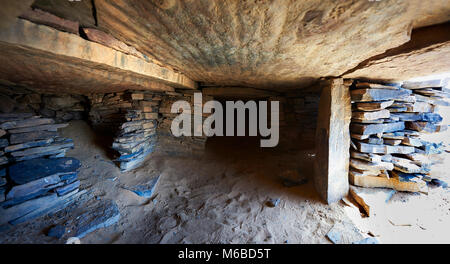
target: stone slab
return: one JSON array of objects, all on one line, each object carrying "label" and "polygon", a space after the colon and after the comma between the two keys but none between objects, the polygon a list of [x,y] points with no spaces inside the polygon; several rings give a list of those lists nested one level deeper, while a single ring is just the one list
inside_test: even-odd
[{"label": "stone slab", "polygon": [[81,166],[80,160],[73,158],[49,159],[41,158],[22,162],[15,164],[9,167],[9,175],[12,181],[17,184],[23,184],[45,177],[56,174],[63,174],[67,173],[76,172]]}]

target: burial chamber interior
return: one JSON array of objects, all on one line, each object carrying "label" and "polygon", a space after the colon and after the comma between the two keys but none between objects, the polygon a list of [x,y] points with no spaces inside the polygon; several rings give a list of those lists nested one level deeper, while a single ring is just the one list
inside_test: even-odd
[{"label": "burial chamber interior", "polygon": [[[449,206],[446,189],[448,156],[448,75],[432,79],[408,81],[412,77],[444,72],[449,70],[448,6],[440,0],[423,6],[418,0],[407,4],[393,1],[287,2],[277,6],[271,3],[248,4],[214,1],[199,2],[151,1],[134,6],[127,0],[118,4],[110,1],[7,1],[6,15],[0,15],[0,243],[29,242],[60,243],[73,236],[85,243],[334,243],[332,233],[344,225],[346,231],[372,220],[388,224],[377,230],[372,224],[368,230],[346,234],[345,243],[376,237],[388,242],[425,240],[424,231],[434,241],[444,240],[442,223],[449,224],[448,215],[440,215]],[[193,111],[214,99],[224,108],[221,117],[224,136],[175,136],[172,125],[181,115],[173,109],[175,102],[183,101],[192,132],[198,130],[214,113]],[[278,102],[278,129],[267,136],[260,136],[260,102]],[[256,103],[255,116],[248,110],[234,113],[232,122],[227,125],[227,102]],[[274,133],[278,133],[275,147],[260,147]],[[390,228],[406,225],[411,227],[409,237],[397,229]],[[238,136],[239,118],[243,118],[243,135]],[[232,123],[234,136],[225,136]],[[429,219],[418,214],[429,209]],[[415,220],[411,225],[401,214]],[[258,135],[248,136],[255,126]],[[194,95],[199,93],[203,95],[199,103]],[[268,129],[273,118],[269,111]]]}]

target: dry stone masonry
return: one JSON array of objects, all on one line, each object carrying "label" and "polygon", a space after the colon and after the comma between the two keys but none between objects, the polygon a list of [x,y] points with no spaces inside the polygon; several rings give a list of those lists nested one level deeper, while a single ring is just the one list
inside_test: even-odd
[{"label": "dry stone masonry", "polygon": [[426,192],[427,184],[437,180],[430,177],[430,167],[438,161],[437,157],[443,150],[443,145],[422,140],[420,136],[424,133],[434,133],[443,131],[447,129],[446,125],[441,124],[443,118],[436,112],[439,105],[449,105],[445,98],[450,97],[450,92],[438,83],[420,82],[406,82],[402,84],[380,84],[360,81],[356,81],[351,87],[352,109],[351,137],[350,182],[355,185],[363,187],[382,187],[391,188],[399,191]]},{"label": "dry stone masonry", "polygon": [[[173,120],[179,113],[171,113],[171,108],[173,103],[179,100],[190,102],[193,110],[194,104],[193,93],[169,92],[160,93],[147,91],[128,91],[124,92],[103,94],[93,94],[89,96],[91,107],[89,114],[90,120],[95,129],[115,134],[114,142],[111,147],[121,155],[116,160],[123,172],[137,168],[157,148],[163,152],[171,154],[190,153],[195,153],[204,150],[207,137],[205,135],[196,137],[174,137],[171,131],[171,125]],[[212,99],[211,97],[203,96],[203,103]],[[203,118],[207,118],[208,114],[203,114]]]},{"label": "dry stone masonry", "polygon": [[32,113],[2,113],[0,117],[1,170],[0,205],[0,225],[9,224],[15,225],[48,213],[62,209],[72,202],[75,198],[84,192],[79,192],[80,182],[77,177],[81,165],[79,160],[65,157],[67,151],[75,146],[71,139],[60,137],[57,130],[68,125],[66,124],[56,124],[53,119],[37,116]]},{"label": "dry stone masonry", "polygon": [[[175,138],[171,131],[171,126],[172,122],[179,113],[171,113],[171,108],[174,103],[179,100],[183,100],[190,103],[191,109],[191,120],[194,120],[194,107],[202,107],[194,104],[194,93],[183,92],[185,93],[177,92],[167,92],[165,97],[163,97],[159,111],[161,118],[158,128],[158,136],[159,144],[158,150],[166,153],[172,155],[195,154],[201,153],[205,147],[207,138],[204,134],[201,136],[181,137]],[[207,101],[214,100],[211,96],[202,95],[202,102],[203,106]],[[202,123],[210,115],[206,113],[202,113]],[[192,134],[195,130],[202,131],[202,127],[196,127],[192,126]]]}]

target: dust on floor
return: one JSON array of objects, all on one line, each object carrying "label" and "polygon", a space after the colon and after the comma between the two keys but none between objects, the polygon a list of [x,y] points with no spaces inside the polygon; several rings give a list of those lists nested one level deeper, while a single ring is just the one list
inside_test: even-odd
[{"label": "dust on floor", "polygon": [[[47,216],[0,233],[0,243],[65,243],[70,234],[66,234],[61,240],[45,236],[46,230],[53,225],[62,223],[74,216],[74,212],[104,199],[113,199],[119,206],[121,217],[117,224],[93,232],[81,239],[81,243],[299,243],[331,243],[325,235],[337,223],[352,223],[364,232],[378,233],[381,242],[404,242],[404,226],[384,226],[378,231],[379,224],[362,217],[358,208],[346,205],[342,202],[329,206],[320,201],[312,185],[310,151],[289,151],[261,150],[254,141],[222,138],[210,140],[205,154],[200,156],[169,156],[157,153],[145,162],[144,166],[131,172],[122,174],[112,162],[107,146],[108,140],[93,132],[84,121],[76,121],[62,131],[63,136],[71,138],[75,141],[75,149],[69,152],[68,156],[81,159],[83,166],[79,176],[83,188],[90,191],[84,200],[75,205],[52,216]],[[425,201],[425,207],[434,212],[444,224],[449,224],[449,192],[439,188],[433,190]],[[159,174],[161,177],[154,196],[148,199],[138,196],[124,187],[146,182]],[[308,180],[307,184],[289,188],[284,186],[278,176],[286,169],[299,169]],[[412,226],[420,229],[406,231],[419,242],[424,236],[434,238],[439,242],[450,240],[450,236],[443,237],[435,228],[424,229],[425,224],[418,225],[417,220]],[[393,200],[414,199],[414,194],[395,194]],[[266,206],[269,199],[280,199],[280,203],[275,207]]]}]

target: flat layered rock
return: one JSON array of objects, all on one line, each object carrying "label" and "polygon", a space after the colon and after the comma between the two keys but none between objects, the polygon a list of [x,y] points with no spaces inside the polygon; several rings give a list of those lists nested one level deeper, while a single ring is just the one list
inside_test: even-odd
[{"label": "flat layered rock", "polygon": [[410,96],[412,92],[410,90],[404,89],[394,89],[396,90],[390,89],[358,89],[356,90],[352,90],[351,93],[351,97],[352,101],[357,102],[383,101],[399,99]]},{"label": "flat layered rock", "polygon": [[31,118],[26,120],[14,121],[6,122],[0,125],[0,128],[5,130],[22,128],[39,126],[42,125],[53,124],[54,120],[53,119],[43,118]]},{"label": "flat layered rock", "polygon": [[400,113],[407,112],[408,108],[406,107],[388,107],[387,109],[392,113]]},{"label": "flat layered rock", "polygon": [[30,118],[35,115],[32,113],[0,113],[0,123],[11,121],[17,121],[26,119]]},{"label": "flat layered rock", "polygon": [[415,95],[416,94],[418,94],[426,96],[430,96],[444,98],[449,98],[450,96],[450,94],[446,92],[441,91],[436,89],[430,88],[426,88],[428,89],[424,89],[414,90]]},{"label": "flat layered rock", "polygon": [[6,224],[9,222],[19,218],[41,208],[45,205],[54,202],[57,198],[57,194],[51,194],[35,199],[27,201],[18,205],[5,209],[0,205],[0,225]]},{"label": "flat layered rock", "polygon": [[419,147],[423,146],[422,140],[421,140],[418,138],[405,137],[402,141],[402,144],[409,146]]},{"label": "flat layered rock", "polygon": [[364,135],[372,135],[380,133],[384,133],[400,131],[404,129],[405,129],[405,123],[403,122],[394,122],[396,123],[376,124],[351,124],[350,128],[352,132],[357,134]]},{"label": "flat layered rock", "polygon": [[152,152],[153,154],[154,149],[154,145],[152,144],[153,145],[149,145],[147,149],[143,150],[139,155],[135,156],[131,159],[130,159],[123,161],[120,162],[120,168],[122,172],[126,172],[134,169],[141,165]]},{"label": "flat layered rock", "polygon": [[65,174],[77,171],[81,166],[80,161],[74,158],[47,159],[46,159],[42,158],[22,162],[15,164],[9,167],[9,175],[12,181],[16,184],[25,184],[32,181],[49,176],[57,174]]},{"label": "flat layered rock", "polygon": [[384,144],[384,142],[383,138],[371,137],[370,138],[362,140],[360,141],[368,144],[376,144],[380,145]]},{"label": "flat layered rock", "polygon": [[350,161],[350,166],[356,169],[366,171],[374,171],[389,170],[393,170],[395,166],[391,163],[385,162],[377,162],[377,163],[351,158]]},{"label": "flat layered rock", "polygon": [[8,146],[9,144],[9,143],[8,139],[0,139],[0,148],[4,148]]},{"label": "flat layered rock", "polygon": [[393,105],[394,101],[392,100],[388,101],[372,102],[360,102],[355,104],[356,109],[360,110],[361,111],[377,111],[385,109],[390,106]]},{"label": "flat layered rock", "polygon": [[29,142],[15,145],[11,145],[5,148],[4,151],[7,153],[21,150],[29,148],[39,147],[48,145],[52,143],[53,143],[54,139],[50,138],[51,139],[48,139],[36,141]]},{"label": "flat layered rock", "polygon": [[436,113],[392,113],[391,115],[396,118],[397,118],[401,121],[423,121],[437,123],[442,121],[443,120],[442,116]]},{"label": "flat layered rock", "polygon": [[403,140],[405,137],[405,133],[402,131],[398,131],[396,132],[384,133],[382,134],[382,138],[387,139]]},{"label": "flat layered rock", "polygon": [[439,125],[429,122],[406,122],[406,128],[416,131],[420,132],[429,133],[433,133],[447,131],[448,127],[447,125]]},{"label": "flat layered rock", "polygon": [[392,161],[396,170],[405,173],[427,173],[430,171],[426,168],[422,168],[422,167],[415,164],[408,159],[396,157],[393,157]]},{"label": "flat layered rock", "polygon": [[[81,195],[87,193],[84,191],[75,190],[65,195],[58,197],[55,193],[50,195],[54,198],[43,203],[38,204],[37,208],[36,208],[28,213],[21,216],[15,219],[9,221],[10,224],[17,225],[29,221],[46,214],[57,212],[62,209],[66,207],[79,199]],[[24,203],[36,201],[35,199]],[[17,205],[19,206],[23,204]],[[13,208],[17,206],[11,207]]]},{"label": "flat layered rock", "polygon": [[386,118],[390,118],[390,112],[387,110],[378,110],[380,111],[364,112],[359,112],[353,111],[352,114],[352,119],[366,121],[381,119]]},{"label": "flat layered rock", "polygon": [[42,154],[47,153],[51,153],[61,151],[61,149],[63,149],[72,148],[74,145],[73,141],[68,143],[60,143],[52,144],[48,146],[42,147],[29,148],[25,150],[19,151],[11,152],[11,155],[15,158],[29,156],[33,156]]},{"label": "flat layered rock", "polygon": [[129,187],[123,187],[126,189],[134,193],[139,196],[146,198],[151,198],[153,195],[160,178],[160,176],[157,176],[148,182],[144,184],[140,184],[135,186]]},{"label": "flat layered rock", "polygon": [[112,225],[118,222],[120,218],[120,212],[117,205],[114,201],[110,200],[103,200],[98,203],[95,207],[90,209],[81,215],[76,218],[76,222],[74,223],[75,235],[76,237],[81,238],[85,237],[88,234],[98,229],[107,227]]},{"label": "flat layered rock", "polygon": [[69,125],[67,124],[55,124],[51,125],[42,125],[38,126],[28,127],[13,129],[8,130],[9,133],[14,134],[23,133],[38,132],[45,131],[56,132],[58,129],[67,127]]},{"label": "flat layered rock", "polygon": [[409,96],[395,99],[395,102],[408,103],[413,103],[417,101],[415,95],[411,95]]},{"label": "flat layered rock", "polygon": [[423,154],[417,153],[412,153],[410,154],[406,154],[405,157],[412,161],[412,163],[416,164],[420,166],[430,166],[435,164],[441,160],[435,159],[434,159],[432,155]]},{"label": "flat layered rock", "polygon": [[431,87],[440,87],[441,85],[441,80],[439,79],[435,80],[419,81],[406,81],[402,84],[402,88],[411,89],[419,89]]},{"label": "flat layered rock", "polygon": [[415,94],[416,100],[422,102],[424,102],[437,106],[437,105],[442,106],[450,106],[450,102],[447,101],[441,98],[437,97],[423,96],[424,95]]},{"label": "flat layered rock", "polygon": [[397,146],[381,145],[365,144],[367,143],[356,142],[355,144],[357,147],[358,151],[363,153],[384,154],[408,154],[413,153],[415,152],[415,148],[410,146],[400,146],[402,145]]},{"label": "flat layered rock", "polygon": [[56,188],[55,191],[58,195],[59,196],[63,196],[73,191],[78,189],[80,186],[80,181],[76,180],[78,181],[75,181],[66,185]]},{"label": "flat layered rock", "polygon": [[3,206],[10,206],[15,205],[42,195],[55,188],[62,185],[61,181],[58,175],[54,175],[46,177],[21,185],[17,185],[12,188],[7,194],[6,198],[6,202],[1,205]]},{"label": "flat layered rock", "polygon": [[382,210],[386,207],[386,203],[392,198],[396,191],[391,189],[379,188],[374,189],[368,188],[363,188],[354,186],[350,186],[350,194],[358,204],[360,204],[368,216],[373,216],[377,211]]},{"label": "flat layered rock", "polygon": [[407,112],[426,112],[434,112],[436,107],[433,105],[426,102],[422,102],[418,101],[419,102],[416,102],[411,105],[407,105]]},{"label": "flat layered rock", "polygon": [[384,139],[384,144],[394,146],[400,145],[402,142],[402,140],[398,139]]},{"label": "flat layered rock", "polygon": [[368,176],[358,176],[350,174],[350,180],[351,184],[362,187],[369,188],[388,188],[393,189],[398,191],[413,192],[426,192],[426,182],[419,179],[411,180],[407,181],[403,179],[397,178],[399,177],[393,178],[378,177]]},{"label": "flat layered rock", "polygon": [[398,88],[397,86],[393,86],[380,84],[365,82],[361,82],[356,84],[356,88],[360,89],[363,88],[381,89],[390,89],[397,90]]},{"label": "flat layered rock", "polygon": [[356,176],[360,177],[365,176],[369,176],[378,177],[382,172],[381,170],[377,171],[368,171],[360,170],[350,167],[349,171],[349,175],[352,176]]}]

